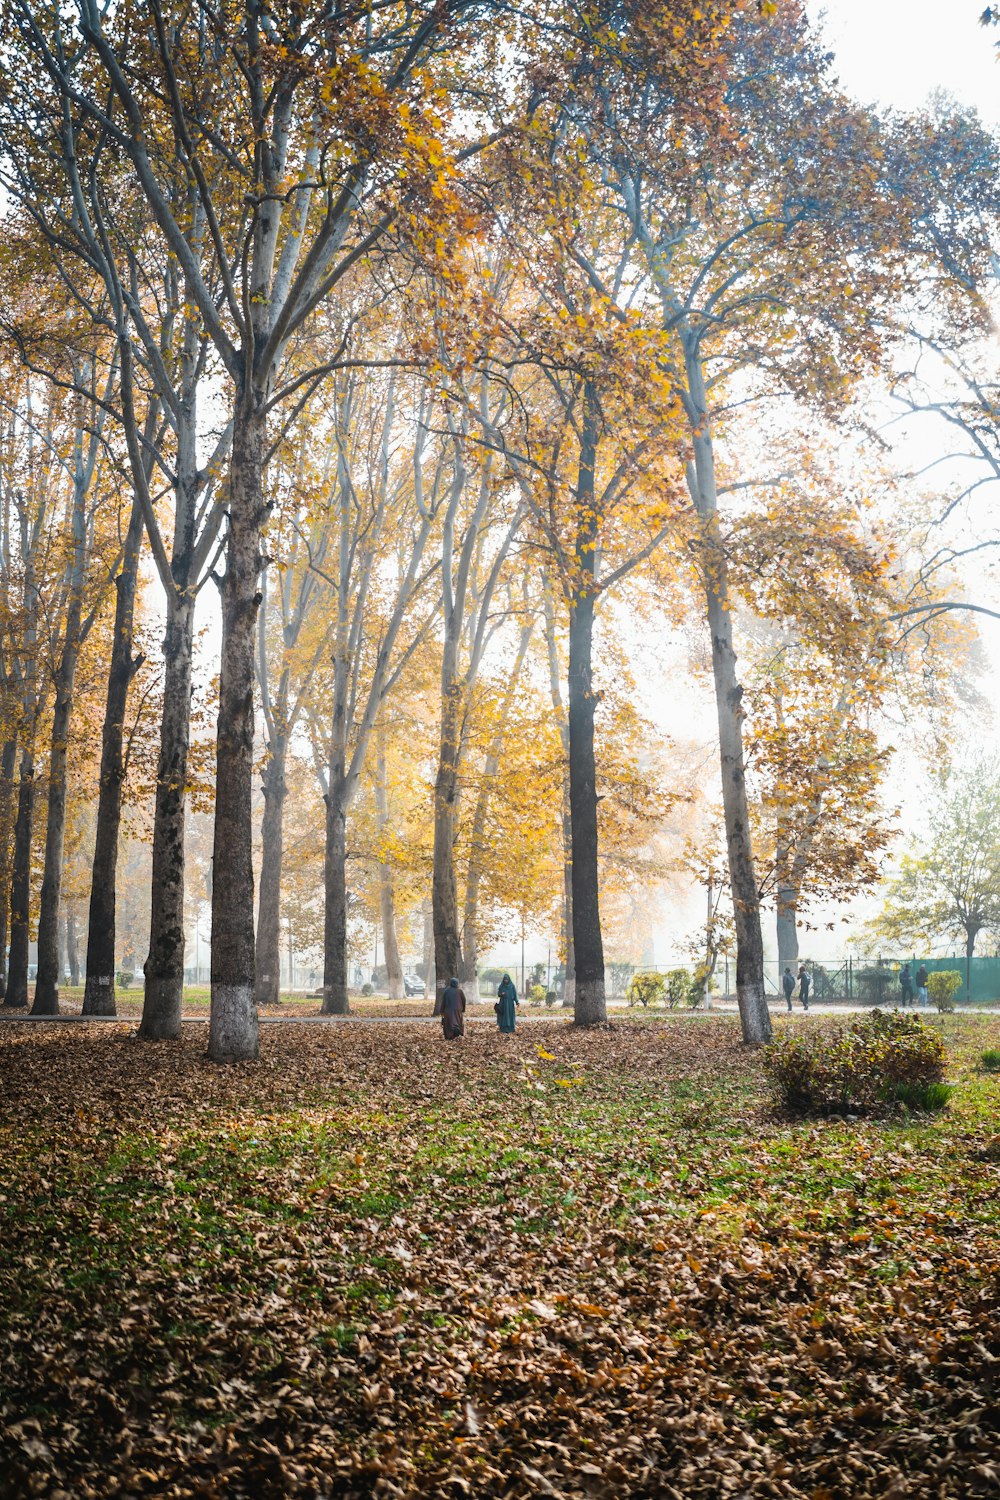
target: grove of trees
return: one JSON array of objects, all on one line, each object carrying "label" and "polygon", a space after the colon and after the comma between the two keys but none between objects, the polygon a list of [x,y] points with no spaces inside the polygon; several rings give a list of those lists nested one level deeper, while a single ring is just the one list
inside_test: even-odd
[{"label": "grove of trees", "polygon": [[[114,1014],[117,971],[144,970],[143,1038],[179,1035],[187,940],[211,908],[211,1058],[230,1063],[258,1055],[258,1007],[277,1001],[285,938],[321,953],[323,1012],[347,1013],[354,926],[380,932],[391,995],[402,994],[402,929],[443,988],[454,973],[474,997],[479,958],[499,931],[558,928],[570,1002],[582,1026],[606,1021],[605,939],[680,864],[683,839],[697,825],[711,892],[727,892],[744,1040],[768,1040],[761,912],[772,907],[781,961],[794,960],[802,912],[874,882],[893,821],[882,790],[894,741],[916,711],[946,723],[973,644],[953,554],[936,545],[932,521],[949,502],[894,469],[867,416],[874,391],[938,410],[996,464],[996,403],[974,375],[989,337],[1000,210],[998,144],[973,115],[942,103],[914,118],[885,115],[846,96],[798,0],[638,0],[325,4],[314,0],[139,0],[122,6],[8,0],[0,17],[0,570],[0,942],[4,1004],[29,1005],[29,942],[38,939],[33,1014],[56,1014],[60,972],[80,944],[85,1014]],[[700,641],[718,727],[714,769],[696,778],[683,763],[684,722],[664,730],[639,712],[629,664],[636,639],[656,632]],[[929,396],[938,366],[962,372],[955,403]],[[146,951],[124,948],[125,917]]]}]

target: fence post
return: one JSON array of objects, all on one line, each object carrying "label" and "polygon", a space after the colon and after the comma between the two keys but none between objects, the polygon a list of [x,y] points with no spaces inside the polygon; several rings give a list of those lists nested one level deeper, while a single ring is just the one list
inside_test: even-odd
[{"label": "fence post", "polygon": [[848,1004],[853,1003],[853,959],[849,955],[848,964],[847,986],[848,994]]},{"label": "fence post", "polygon": [[729,987],[729,962],[728,953],[725,956],[725,994],[728,999],[730,990]]}]

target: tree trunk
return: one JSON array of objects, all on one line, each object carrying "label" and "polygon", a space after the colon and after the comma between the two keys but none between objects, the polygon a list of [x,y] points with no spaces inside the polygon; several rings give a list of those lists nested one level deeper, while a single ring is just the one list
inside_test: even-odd
[{"label": "tree trunk", "polygon": [[4,1004],[7,991],[7,955],[9,932],[12,862],[11,851],[16,800],[14,793],[14,774],[17,748],[16,741],[12,739],[5,742],[0,760],[0,1005]]},{"label": "tree trunk", "polygon": [[324,920],[324,975],[322,1013],[328,1015],[346,1015],[350,1013],[347,985],[346,806],[342,773],[331,776],[326,799],[327,809],[324,872],[325,905]]},{"label": "tree trunk", "polygon": [[573,870],[572,841],[572,821],[570,813],[568,767],[564,775],[562,827],[563,861],[563,942],[565,957],[565,975],[562,1008],[575,1010],[576,982],[572,892]]},{"label": "tree trunk", "polygon": [[255,1003],[259,1006],[279,1004],[280,997],[280,903],[283,857],[283,812],[287,791],[285,776],[287,746],[284,733],[276,733],[270,747],[263,777],[264,810],[262,821],[262,850],[256,943]]},{"label": "tree trunk", "polygon": [[728,562],[719,523],[712,433],[698,332],[685,327],[682,332],[692,429],[693,460],[688,464],[688,483],[702,526],[702,569],[706,600],[706,616],[711,638],[713,673],[719,730],[720,761],[730,883],[737,943],[736,968],[737,997],[744,1040],[749,1044],[769,1042],[772,1032],[763,983],[763,950],[758,889],[753,861],[742,736],[742,688],[737,675],[728,589]]},{"label": "tree trunk", "polygon": [[9,1008],[28,1008],[28,967],[29,959],[31,850],[35,784],[34,755],[29,745],[22,750],[19,772],[19,784],[10,898],[10,949],[6,1003]]},{"label": "tree trunk", "polygon": [[429,1000],[435,991],[433,912],[431,902],[425,899],[422,906],[423,932],[422,958],[425,971],[425,1000]]},{"label": "tree trunk", "polygon": [[252,861],[252,785],[254,750],[254,653],[257,610],[259,606],[260,532],[265,513],[262,489],[265,427],[262,409],[248,389],[237,392],[230,477],[230,504],[226,570],[222,585],[222,636],[216,764],[216,797],[213,855],[211,978],[211,1003],[208,1055],[214,1062],[227,1063],[256,1059],[259,1052],[259,1024],[254,999],[254,887]]},{"label": "tree trunk", "polygon": [[67,967],[69,971],[70,983],[74,988],[79,986],[80,980],[79,947],[77,934],[76,911],[75,904],[67,903],[65,919],[65,938]]},{"label": "tree trunk", "polygon": [[143,525],[141,505],[135,500],[131,513],[121,570],[116,581],[116,606],[103,730],[99,793],[89,907],[85,990],[82,1011],[84,1015],[116,1015],[115,990],[116,922],[116,881],[120,825],[125,774],[124,725],[130,683],[144,658],[132,656],[135,600]]},{"label": "tree trunk", "polygon": [[67,794],[68,748],[78,650],[80,603],[77,595],[75,612],[72,606],[66,628],[67,641],[63,651],[56,683],[49,761],[46,832],[37,944],[37,976],[31,1014],[36,1015],[55,1015],[59,1013],[58,988],[60,975],[59,954],[59,924]]},{"label": "tree trunk", "polygon": [[454,853],[458,788],[459,727],[461,700],[461,689],[448,662],[449,648],[446,642],[445,655],[447,664],[443,668],[442,715],[439,762],[435,783],[432,902],[435,958],[435,1015],[440,1014],[442,993],[452,978],[457,978],[461,962]]},{"label": "tree trunk", "polygon": [[[404,999],[404,984],[396,930],[392,873],[388,863],[379,861],[380,904],[389,999]],[[389,823],[384,736],[380,726],[376,758],[375,802],[376,806],[376,827],[380,835],[386,833]]]},{"label": "tree trunk", "polygon": [[598,1025],[607,1021],[602,934],[599,901],[598,833],[594,732],[595,698],[592,679],[592,648],[595,605],[594,577],[599,519],[595,509],[594,490],[597,432],[596,396],[589,381],[584,396],[584,422],[581,434],[577,499],[578,519],[574,561],[577,575],[571,581],[567,699],[569,736],[569,791],[572,857],[571,874],[572,925],[575,966],[574,1024]]},{"label": "tree trunk", "polygon": [[194,597],[179,588],[168,593],[164,656],[164,688],[154,816],[151,881],[151,910],[149,951],[144,966],[144,1002],[139,1036],[153,1040],[180,1038],[185,938],[184,933],[185,821],[187,770],[189,745],[194,613]]},{"label": "tree trunk", "polygon": [[797,891],[791,887],[780,887],[777,894],[776,913],[776,932],[779,966],[779,972],[783,972],[784,966],[797,963],[799,958],[799,945],[797,923]]}]

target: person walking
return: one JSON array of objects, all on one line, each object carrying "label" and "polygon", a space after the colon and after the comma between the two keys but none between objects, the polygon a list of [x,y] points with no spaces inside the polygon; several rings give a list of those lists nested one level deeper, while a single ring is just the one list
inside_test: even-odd
[{"label": "person walking", "polygon": [[463,991],[459,986],[457,978],[453,977],[443,992],[441,1018],[444,1037],[448,1041],[464,1035],[464,1015],[466,1008],[466,998]]},{"label": "person walking", "polygon": [[919,1003],[924,1006],[929,1006],[928,986],[928,971],[925,964],[922,963],[918,969],[915,978]]},{"label": "person walking", "polygon": [[799,968],[798,972],[799,990],[799,997],[802,1003],[804,1010],[808,1011],[809,1007],[809,997],[811,981],[810,975],[803,963]]},{"label": "person walking", "polygon": [[899,980],[901,995],[901,1003],[903,1008],[909,1007],[913,999],[913,982],[909,960],[901,966],[899,973]]},{"label": "person walking", "polygon": [[516,1027],[516,1008],[519,1003],[516,988],[509,975],[505,973],[498,988],[498,999],[495,1005],[498,1027],[501,1033],[513,1034]]},{"label": "person walking", "polygon": [[788,1011],[792,1011],[792,997],[795,987],[795,979],[791,971],[790,967],[786,965],[782,979],[782,986],[787,1006]]}]

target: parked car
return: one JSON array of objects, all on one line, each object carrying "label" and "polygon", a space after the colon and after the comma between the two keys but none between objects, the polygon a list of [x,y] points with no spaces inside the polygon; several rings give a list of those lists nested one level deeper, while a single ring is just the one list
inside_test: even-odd
[{"label": "parked car", "polygon": [[404,989],[404,993],[407,997],[416,996],[423,996],[424,992],[424,981],[415,975],[409,974],[404,974],[403,979]]}]

